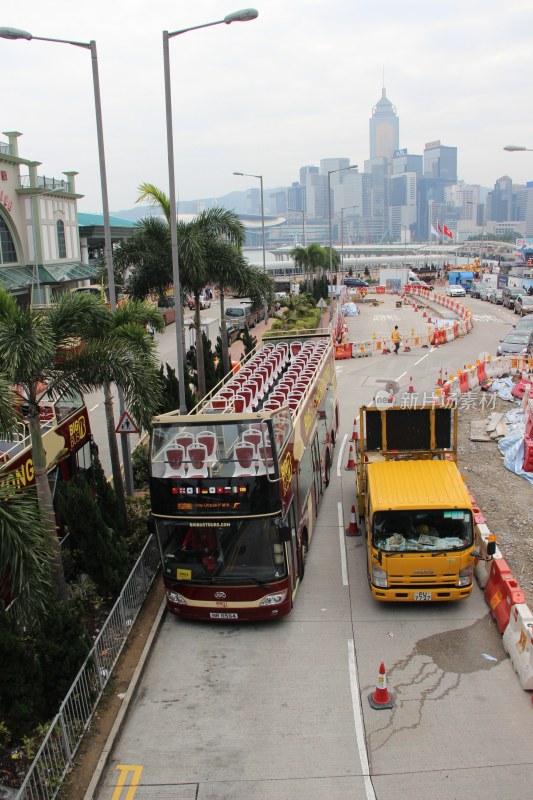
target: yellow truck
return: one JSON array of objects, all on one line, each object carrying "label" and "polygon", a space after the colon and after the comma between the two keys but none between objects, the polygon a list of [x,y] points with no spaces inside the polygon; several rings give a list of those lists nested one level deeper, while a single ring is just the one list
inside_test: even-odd
[{"label": "yellow truck", "polygon": [[366,539],[367,574],[373,597],[378,601],[413,602],[452,601],[466,598],[471,594],[473,575],[474,521],[472,502],[457,465],[457,406],[447,407],[428,406],[415,408],[388,407],[383,409],[363,406],[360,411],[360,437],[356,455],[356,481],[358,517]]}]

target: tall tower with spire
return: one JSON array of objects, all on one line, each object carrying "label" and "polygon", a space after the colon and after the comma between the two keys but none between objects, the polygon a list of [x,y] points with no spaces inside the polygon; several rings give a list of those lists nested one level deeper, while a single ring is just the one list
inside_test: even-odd
[{"label": "tall tower with spire", "polygon": [[399,150],[399,120],[396,113],[396,109],[387,97],[384,85],[382,91],[382,96],[372,110],[372,116],[369,121],[370,143],[370,159],[377,158],[386,158],[390,165],[394,151]]}]

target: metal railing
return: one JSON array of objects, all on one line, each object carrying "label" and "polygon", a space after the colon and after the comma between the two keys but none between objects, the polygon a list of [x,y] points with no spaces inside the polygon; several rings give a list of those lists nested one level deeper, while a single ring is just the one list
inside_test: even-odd
[{"label": "metal railing", "polygon": [[10,144],[6,143],[0,143],[0,153],[3,154],[8,155],[12,155],[12,149]]},{"label": "metal railing", "polygon": [[31,184],[29,175],[20,176],[20,186],[24,189],[32,188],[43,189],[52,189],[68,191],[69,187],[68,181],[61,179],[52,178],[44,176],[37,176],[37,182],[35,186]]},{"label": "metal railing", "polygon": [[50,727],[14,800],[55,800],[63,780],[71,767],[75,755],[139,612],[161,564],[159,550],[155,537],[151,536],[148,540],[105,623]]}]

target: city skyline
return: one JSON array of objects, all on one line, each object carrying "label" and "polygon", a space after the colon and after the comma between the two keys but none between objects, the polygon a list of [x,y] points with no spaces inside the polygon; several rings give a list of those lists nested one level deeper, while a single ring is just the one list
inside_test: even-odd
[{"label": "city skyline", "polygon": [[[533,22],[533,6],[521,0],[511,0],[503,10],[494,0],[464,4],[451,0],[443,11],[416,0],[399,7],[390,0],[381,0],[362,10],[347,0],[295,0],[290,6],[271,0],[267,4],[255,3],[260,15],[254,21],[192,32],[172,40],[170,52],[173,94],[177,197],[183,200],[222,196],[256,186],[253,179],[232,176],[235,170],[263,175],[265,188],[286,186],[297,180],[300,166],[342,156],[362,168],[369,155],[369,119],[384,86],[400,118],[399,147],[420,155],[426,142],[436,140],[458,149],[458,177],[468,183],[491,187],[500,176],[508,175],[519,185],[533,177],[532,155],[504,153],[506,143],[533,146],[532,117],[527,90],[533,59],[528,32]],[[97,41],[110,207],[114,211],[134,207],[139,183],[149,181],[168,192],[161,32],[218,20],[240,7],[238,3],[201,0],[185,12],[166,0],[148,8],[136,0],[126,6],[94,0],[90,16],[63,0],[55,3],[53,18],[48,4],[29,0],[19,14],[12,10],[0,24],[29,30],[34,36]],[[20,130],[20,155],[42,161],[39,173],[59,177],[64,170],[78,171],[79,211],[101,211],[101,206],[90,58],[86,52],[63,44],[0,40],[5,69],[2,130]]]}]

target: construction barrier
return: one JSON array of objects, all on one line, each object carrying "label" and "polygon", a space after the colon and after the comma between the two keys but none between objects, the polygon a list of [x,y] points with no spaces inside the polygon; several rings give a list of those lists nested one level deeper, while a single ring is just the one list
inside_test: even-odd
[{"label": "construction barrier", "polygon": [[519,678],[521,686],[524,690],[533,690],[533,615],[527,604],[517,604],[512,607],[509,623],[503,635],[503,645]]},{"label": "construction barrier", "polygon": [[485,598],[491,609],[492,614],[497,623],[499,631],[503,634],[508,624],[512,606],[525,603],[525,599],[523,593],[504,559],[492,560],[489,578],[484,590]]},{"label": "construction barrier", "polygon": [[489,578],[493,559],[502,559],[503,557],[497,546],[493,557],[488,557],[488,544],[495,538],[485,523],[475,525],[475,550],[482,558],[474,558],[474,570],[477,582],[480,588],[484,589]]}]

